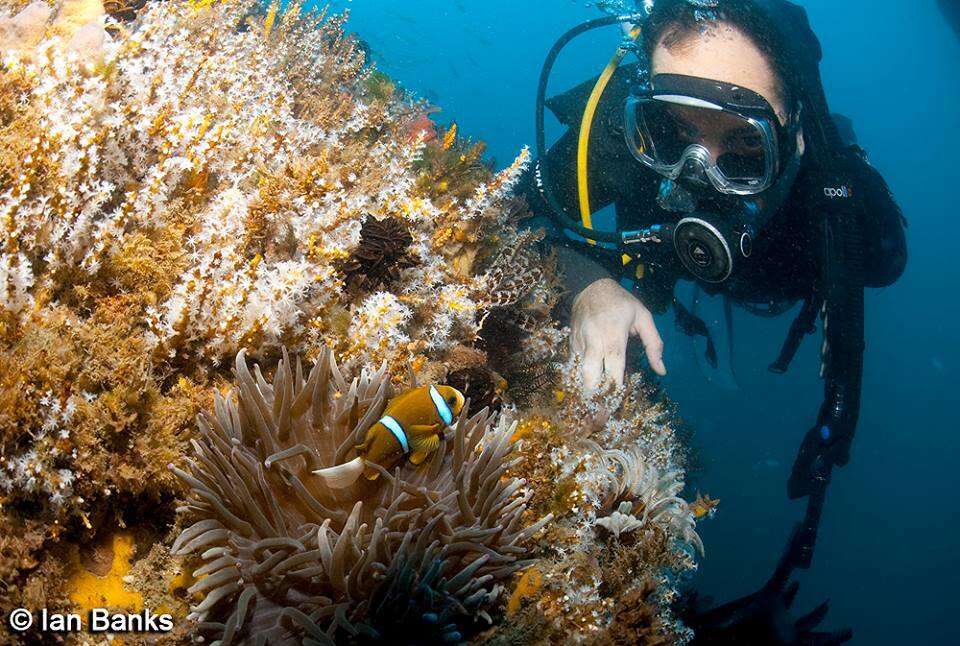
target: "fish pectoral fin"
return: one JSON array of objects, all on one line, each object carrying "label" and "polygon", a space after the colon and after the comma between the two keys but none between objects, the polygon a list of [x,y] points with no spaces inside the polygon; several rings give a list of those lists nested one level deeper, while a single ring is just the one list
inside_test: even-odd
[{"label": "fish pectoral fin", "polygon": [[435,433],[413,442],[413,451],[409,457],[409,461],[415,465],[419,465],[424,462],[429,455],[436,451],[440,443],[440,438]]}]

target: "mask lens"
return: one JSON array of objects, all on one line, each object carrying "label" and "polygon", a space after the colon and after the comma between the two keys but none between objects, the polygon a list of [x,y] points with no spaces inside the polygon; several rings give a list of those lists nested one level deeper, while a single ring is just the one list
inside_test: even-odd
[{"label": "mask lens", "polygon": [[733,121],[727,125],[717,151],[716,164],[721,173],[730,181],[749,183],[762,181],[766,172],[768,148],[765,144],[765,135],[752,123],[729,114]]},{"label": "mask lens", "polygon": [[758,155],[753,154],[723,153],[717,160],[717,166],[720,171],[728,180],[744,184],[758,183],[762,180],[765,170],[765,161],[762,153]]},{"label": "mask lens", "polygon": [[[639,142],[643,155],[660,167],[655,169],[664,174],[676,171],[689,155],[693,154],[705,164],[714,167],[720,176],[715,179],[726,184],[724,188],[717,186],[722,192],[727,185],[736,185],[745,190],[762,186],[774,164],[769,157],[774,149],[768,133],[749,119],[699,99],[677,95],[661,95],[637,102],[633,109],[635,141]],[[690,153],[692,146],[697,146],[698,153]]]},{"label": "mask lens", "polygon": [[638,131],[644,134],[644,138],[648,143],[648,154],[655,159],[658,163],[671,166],[679,163],[686,149],[693,143],[697,143],[695,133],[681,117],[679,113],[673,110],[674,106],[656,101],[652,101],[642,104],[639,114]]}]

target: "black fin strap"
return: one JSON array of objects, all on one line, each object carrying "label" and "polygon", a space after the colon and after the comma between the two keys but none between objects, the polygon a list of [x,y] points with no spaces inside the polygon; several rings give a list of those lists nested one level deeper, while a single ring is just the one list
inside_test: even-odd
[{"label": "black fin strap", "polygon": [[820,307],[820,301],[812,296],[806,299],[800,311],[791,326],[778,357],[768,368],[772,372],[779,374],[786,373],[799,348],[804,337],[816,331],[815,321]]}]

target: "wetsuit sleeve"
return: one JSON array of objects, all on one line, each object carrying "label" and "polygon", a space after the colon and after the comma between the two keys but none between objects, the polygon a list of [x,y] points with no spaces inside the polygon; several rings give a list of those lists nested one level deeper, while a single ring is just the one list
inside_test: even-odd
[{"label": "wetsuit sleeve", "polygon": [[679,279],[678,273],[671,267],[660,265],[646,264],[643,271],[643,277],[636,280],[634,290],[640,301],[654,314],[660,315],[665,313],[674,301],[674,293],[676,284]]},{"label": "wetsuit sleeve", "polygon": [[906,221],[886,182],[877,170],[866,161],[862,151],[856,147],[852,147],[849,154],[856,156],[850,163],[856,168],[858,182],[863,191],[864,213],[863,233],[864,237],[864,282],[867,287],[886,287],[896,282],[905,270],[908,255],[905,230]]}]

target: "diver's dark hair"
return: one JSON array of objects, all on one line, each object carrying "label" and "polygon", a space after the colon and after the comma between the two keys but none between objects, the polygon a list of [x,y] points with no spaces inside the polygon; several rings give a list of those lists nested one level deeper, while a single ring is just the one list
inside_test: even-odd
[{"label": "diver's dark hair", "polygon": [[651,60],[654,48],[664,39],[668,46],[685,41],[711,23],[727,23],[736,27],[749,37],[767,57],[780,82],[781,93],[789,112],[793,113],[797,106],[801,85],[795,66],[791,64],[790,57],[791,48],[781,41],[783,37],[764,13],[749,0],[721,0],[714,9],[698,6],[688,0],[658,0],[646,22],[644,39],[647,60]]}]

